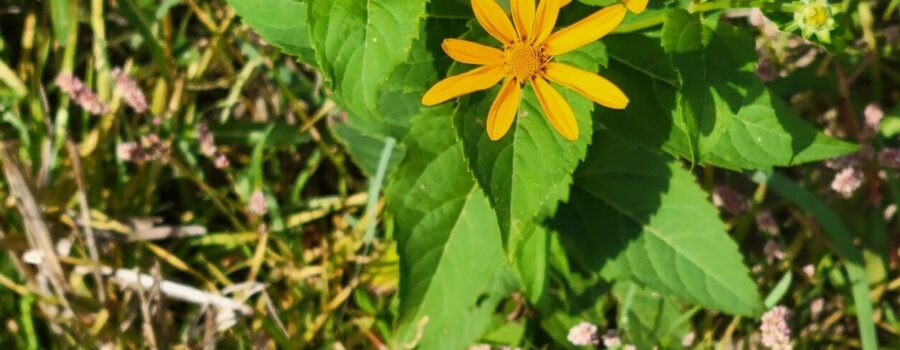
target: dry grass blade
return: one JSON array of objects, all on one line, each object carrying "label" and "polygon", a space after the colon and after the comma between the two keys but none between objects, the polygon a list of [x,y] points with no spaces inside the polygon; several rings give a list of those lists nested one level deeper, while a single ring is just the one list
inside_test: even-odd
[{"label": "dry grass blade", "polygon": [[[88,203],[84,178],[83,168],[81,162],[75,143],[67,138],[66,145],[74,171],[74,176],[78,187],[77,196],[81,220],[85,222],[90,222],[90,207]],[[96,243],[94,231],[91,225],[85,225],[84,230],[85,238],[90,258],[96,267],[99,263],[99,255]],[[102,276],[98,268],[94,267],[92,273],[94,279],[96,283],[97,297],[101,304],[105,302],[106,298]]]},{"label": "dry grass blade", "polygon": [[139,218],[131,219],[132,227],[132,234],[128,237],[128,241],[151,241],[198,236],[205,235],[207,232],[206,228],[198,225],[187,225],[183,226],[175,225],[156,225],[157,219]]},{"label": "dry grass blade", "polygon": [[43,262],[39,268],[46,273],[63,306],[71,313],[71,308],[65,294],[69,290],[61,264],[55,253],[53,241],[46,223],[36,201],[21,172],[17,166],[5,143],[0,143],[0,162],[2,162],[3,171],[11,193],[16,200],[16,206],[20,213],[26,229],[26,235],[30,246],[43,254]]}]

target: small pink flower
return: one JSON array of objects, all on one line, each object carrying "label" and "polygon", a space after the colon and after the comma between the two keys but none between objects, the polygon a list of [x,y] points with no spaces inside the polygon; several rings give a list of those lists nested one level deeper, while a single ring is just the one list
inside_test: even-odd
[{"label": "small pink flower", "polygon": [[880,151],[878,155],[879,162],[881,166],[894,169],[900,169],[900,148],[887,148]]},{"label": "small pink flower", "polygon": [[817,319],[824,309],[825,303],[825,299],[821,297],[815,299],[810,302],[810,310],[812,318],[813,319]]},{"label": "small pink flower", "polygon": [[264,216],[267,212],[267,205],[265,195],[261,191],[257,190],[252,193],[249,202],[249,210],[253,215],[258,216]]},{"label": "small pink flower", "polygon": [[792,349],[791,340],[791,332],[788,321],[791,316],[791,312],[783,306],[777,306],[767,312],[762,316],[760,330],[762,334],[762,344],[774,350],[788,350]]},{"label": "small pink flower", "polygon": [[864,110],[865,124],[866,133],[873,134],[880,129],[880,125],[884,115],[884,112],[877,103],[869,103]]},{"label": "small pink flower", "polygon": [[763,251],[766,256],[768,261],[779,260],[783,260],[785,257],[785,253],[781,245],[777,242],[773,240],[768,240],[764,247]]},{"label": "small pink flower", "polygon": [[91,114],[96,115],[101,115],[106,113],[108,109],[107,107],[92,90],[87,87],[81,80],[70,74],[64,73],[56,77],[55,84],[64,92],[68,95],[70,99],[87,111]]},{"label": "small pink flower", "polygon": [[811,264],[806,264],[802,269],[803,273],[808,277],[806,278],[812,279],[814,276],[816,271],[815,266]]},{"label": "small pink flower", "polygon": [[125,101],[135,112],[142,113],[147,110],[148,106],[144,93],[138,86],[136,82],[119,68],[117,66],[111,73],[117,88]]},{"label": "small pink flower", "polygon": [[117,154],[119,158],[123,161],[128,162],[140,162],[143,158],[142,151],[139,145],[135,142],[124,142],[117,145]]},{"label": "small pink flower", "polygon": [[614,329],[610,329],[602,336],[602,340],[605,347],[609,348],[621,346],[621,340],[618,331]]},{"label": "small pink flower", "polygon": [[198,139],[200,144],[200,149],[202,154],[208,157],[215,157],[217,150],[217,146],[215,142],[215,139],[208,126],[205,122],[200,122],[197,126]]},{"label": "small pink flower", "polygon": [[718,186],[713,190],[712,199],[714,205],[725,210],[734,215],[740,214],[740,213],[748,209],[748,204],[746,198],[742,195],[729,187],[725,186]]},{"label": "small pink flower", "polygon": [[686,348],[688,348],[692,346],[695,340],[696,336],[694,332],[690,332],[683,336],[681,340],[681,345]]},{"label": "small pink flower", "polygon": [[853,194],[862,184],[863,179],[861,174],[855,167],[848,167],[836,174],[831,184],[831,188],[845,198],[850,198]]},{"label": "small pink flower", "polygon": [[219,153],[215,156],[214,160],[214,164],[215,168],[220,169],[224,169],[229,167],[230,166],[230,162],[226,156],[223,154]]},{"label": "small pink flower", "polygon": [[572,327],[569,331],[567,337],[570,343],[577,346],[596,345],[600,342],[597,336],[597,326],[588,322],[584,322],[584,321]]},{"label": "small pink flower", "polygon": [[760,231],[767,233],[772,236],[777,236],[780,232],[779,227],[772,214],[769,210],[761,210],[756,214],[755,220]]}]

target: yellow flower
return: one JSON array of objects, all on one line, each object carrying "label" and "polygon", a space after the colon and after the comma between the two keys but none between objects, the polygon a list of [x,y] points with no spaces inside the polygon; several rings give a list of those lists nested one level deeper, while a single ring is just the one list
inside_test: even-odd
[{"label": "yellow flower", "polygon": [[[603,77],[553,60],[555,56],[561,55],[593,42],[613,30],[623,20],[627,8],[621,4],[607,7],[568,27],[552,33],[560,9],[566,0],[542,0],[536,8],[534,0],[510,0],[512,22],[495,0],[472,0],[472,6],[476,19],[489,34],[503,44],[503,50],[460,39],[446,39],[442,46],[445,52],[457,62],[482,66],[465,73],[449,77],[435,84],[422,98],[423,105],[432,106],[466,94],[491,88],[504,79],[503,84],[489,111],[486,128],[490,140],[497,140],[504,136],[511,126],[520,102],[522,86],[530,81],[540,104],[552,126],[566,139],[574,141],[580,135],[573,110],[563,97],[548,81],[552,81],[573,90],[600,104],[613,109],[624,109],[630,101],[619,88]],[[629,0],[642,10],[647,0]]]},{"label": "yellow flower", "polygon": [[[648,0],[620,0],[626,7],[630,11],[634,13],[639,14],[644,11],[648,3]],[[573,1],[571,0],[559,0],[560,7],[564,6]]]}]

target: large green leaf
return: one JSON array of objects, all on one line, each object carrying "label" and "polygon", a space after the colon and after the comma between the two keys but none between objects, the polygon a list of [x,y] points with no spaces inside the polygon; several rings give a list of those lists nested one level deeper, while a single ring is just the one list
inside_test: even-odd
[{"label": "large green leaf", "polygon": [[[754,73],[756,59],[752,38],[738,28],[722,23],[713,28],[703,25],[698,32],[699,19],[689,16],[685,18],[678,16],[668,22],[662,40],[638,35],[621,35],[606,39],[610,60],[608,73],[632,99],[629,108],[609,117],[601,118],[600,122],[621,137],[640,142],[651,148],[661,147],[672,154],[735,170],[769,168],[776,166],[788,166],[842,155],[855,151],[855,146],[826,136],[795,114],[779,99],[771,94]],[[663,51],[661,42],[676,55],[672,56]]]},{"label": "large green leaf", "polygon": [[292,0],[228,0],[228,2],[248,25],[264,38],[268,43],[281,49],[287,54],[299,57],[304,63],[316,65],[316,59],[310,36],[308,17],[308,5],[306,1]]},{"label": "large green leaf", "polygon": [[[558,202],[567,198],[572,173],[584,156],[592,135],[592,102],[576,93],[558,85],[553,85],[566,98],[576,115],[580,131],[580,138],[574,142],[565,139],[550,125],[529,84],[525,89],[516,120],[507,135],[497,141],[490,141],[485,130],[487,114],[499,89],[497,88],[462,99],[455,116],[457,130],[464,143],[469,166],[488,195],[497,214],[509,253],[514,255],[520,244],[534,229],[536,223],[552,214],[556,209]],[[598,60],[606,60],[602,45],[594,44],[568,55],[560,57],[560,61],[592,71],[597,71]]]},{"label": "large green leaf", "polygon": [[391,75],[398,66],[403,65],[409,55],[413,42],[420,36],[421,22],[425,15],[426,2],[419,0],[311,0],[309,20],[313,44],[316,49],[322,73],[330,83],[335,97],[345,109],[356,117],[374,119],[380,116],[378,105],[379,88]]},{"label": "large green leaf", "polygon": [[490,320],[490,316],[500,299],[506,295],[515,282],[505,262],[500,239],[500,228],[487,198],[467,169],[462,146],[452,129],[451,110],[450,105],[431,109],[414,121],[406,141],[408,154],[395,176],[388,192],[388,204],[396,219],[396,231],[401,269],[400,294],[400,326],[397,336],[398,345],[409,344],[417,339],[420,348],[465,348],[482,335]]},{"label": "large green leaf", "polygon": [[560,209],[554,221],[565,241],[571,257],[586,271],[602,271],[608,278],[629,279],[665,294],[672,294],[698,305],[734,314],[757,315],[762,309],[761,299],[735,244],[728,235],[722,222],[691,174],[683,169],[680,163],[668,156],[641,149],[633,148],[603,134],[593,144],[586,160],[577,171],[570,201]]}]

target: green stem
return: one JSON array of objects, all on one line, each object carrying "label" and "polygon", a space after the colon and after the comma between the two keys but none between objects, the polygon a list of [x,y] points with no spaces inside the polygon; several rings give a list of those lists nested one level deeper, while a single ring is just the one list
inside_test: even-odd
[{"label": "green stem", "polygon": [[[691,13],[698,13],[735,8],[769,7],[765,5],[771,5],[770,1],[762,0],[720,0],[702,3],[691,3],[687,6],[686,10]],[[658,12],[651,16],[627,23],[621,25],[612,32],[616,33],[625,33],[632,32],[654,27],[663,23],[671,10],[664,10]],[[779,4],[778,9],[784,11],[784,9]]]}]

